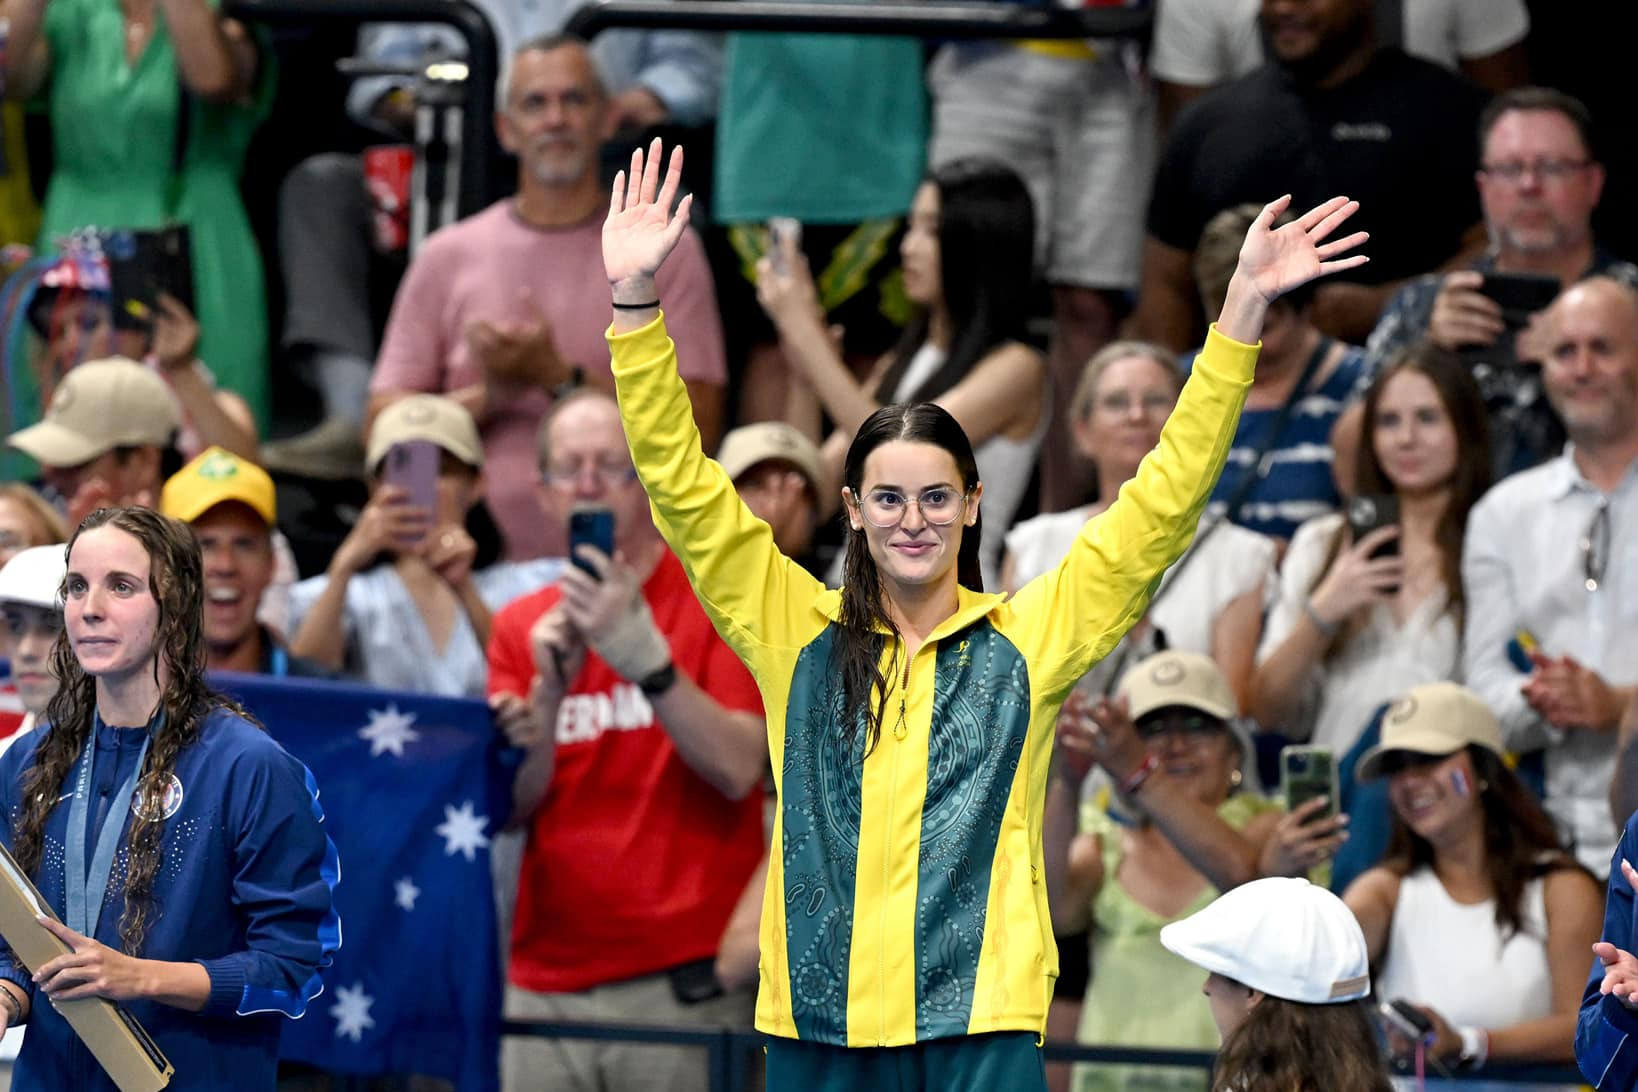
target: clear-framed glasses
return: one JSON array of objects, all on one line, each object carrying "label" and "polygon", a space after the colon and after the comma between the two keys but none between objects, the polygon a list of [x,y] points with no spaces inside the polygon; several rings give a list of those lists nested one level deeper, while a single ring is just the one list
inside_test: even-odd
[{"label": "clear-framed glasses", "polygon": [[964,513],[969,494],[945,486],[935,486],[924,490],[916,497],[909,497],[901,491],[885,488],[870,490],[856,505],[863,519],[877,529],[889,529],[899,525],[912,503],[917,507],[923,520],[930,525],[942,527],[955,523]]},{"label": "clear-framed glasses", "polygon": [[1608,498],[1600,498],[1592,520],[1579,545],[1583,554],[1585,586],[1588,591],[1597,591],[1603,580],[1610,555],[1612,530]]},{"label": "clear-framed glasses", "polygon": [[1094,403],[1095,409],[1112,417],[1127,417],[1136,404],[1148,416],[1167,417],[1175,405],[1175,398],[1163,393],[1151,392],[1135,397],[1126,391],[1113,391],[1098,397]]},{"label": "clear-framed glasses", "polygon": [[589,472],[602,484],[609,489],[616,489],[636,480],[637,475],[634,467],[626,460],[606,460],[598,459],[548,464],[543,468],[542,477],[547,484],[562,488],[571,488]]},{"label": "clear-framed glasses", "polygon": [[1579,160],[1556,158],[1537,160],[1530,162],[1512,161],[1482,165],[1480,170],[1487,176],[1511,184],[1518,184],[1528,171],[1544,182],[1554,182],[1564,179],[1589,166],[1591,161],[1586,159]]}]

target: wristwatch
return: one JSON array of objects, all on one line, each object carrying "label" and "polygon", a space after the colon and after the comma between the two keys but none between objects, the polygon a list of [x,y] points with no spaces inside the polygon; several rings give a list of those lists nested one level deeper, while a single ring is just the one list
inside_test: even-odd
[{"label": "wristwatch", "polygon": [[673,662],[668,662],[663,666],[636,682],[642,693],[649,697],[657,697],[662,695],[672,688],[677,678],[677,672]]},{"label": "wristwatch", "polygon": [[1488,1035],[1484,1029],[1476,1026],[1463,1026],[1456,1029],[1461,1042],[1459,1058],[1459,1067],[1464,1070],[1476,1069],[1482,1066],[1486,1060],[1489,1046]]}]

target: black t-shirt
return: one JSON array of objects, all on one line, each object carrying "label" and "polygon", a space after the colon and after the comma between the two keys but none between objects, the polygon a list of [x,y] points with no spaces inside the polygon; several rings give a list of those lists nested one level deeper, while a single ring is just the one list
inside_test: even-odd
[{"label": "black t-shirt", "polygon": [[1194,101],[1179,116],[1160,163],[1148,217],[1148,233],[1163,243],[1192,253],[1207,222],[1218,212],[1241,203],[1264,204],[1289,191],[1298,213],[1342,193],[1362,205],[1345,230],[1367,230],[1370,262],[1350,274],[1358,282],[1379,283],[1425,273],[1454,255],[1464,232],[1480,219],[1475,183],[1477,118],[1487,96],[1478,86],[1436,65],[1385,48],[1351,81],[1329,90],[1304,87],[1276,64],[1267,65]]}]

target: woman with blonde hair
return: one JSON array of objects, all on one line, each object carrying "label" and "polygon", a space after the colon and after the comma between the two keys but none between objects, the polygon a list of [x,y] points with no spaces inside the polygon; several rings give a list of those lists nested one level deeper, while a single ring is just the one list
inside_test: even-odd
[{"label": "woman with blonde hair", "polygon": [[[1001,589],[1010,593],[1056,566],[1069,551],[1085,522],[1111,506],[1121,487],[1133,478],[1145,455],[1158,445],[1162,428],[1176,404],[1184,382],[1169,350],[1146,342],[1125,339],[1103,347],[1084,366],[1072,399],[1069,419],[1077,450],[1095,466],[1097,489],[1095,500],[1068,511],[1042,514],[1015,526],[1007,535]],[[1275,544],[1265,536],[1207,517],[1184,556],[1168,570],[1145,615],[1120,646],[1091,671],[1078,688],[1094,695],[1109,694],[1128,666],[1152,652],[1170,648],[1212,656],[1234,690],[1237,710],[1244,705],[1262,625],[1264,587],[1274,578]]]}]

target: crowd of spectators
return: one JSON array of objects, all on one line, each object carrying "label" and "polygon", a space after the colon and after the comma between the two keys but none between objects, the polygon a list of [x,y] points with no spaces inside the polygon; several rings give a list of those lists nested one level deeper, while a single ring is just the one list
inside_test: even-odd
[{"label": "crowd of spectators", "polygon": [[[635,475],[613,397],[600,237],[612,157],[658,126],[715,134],[693,225],[656,279],[698,431],[787,555],[837,585],[840,469],[855,428],[882,403],[936,400],[966,429],[980,466],[983,582],[1010,594],[1053,568],[1154,449],[1258,209],[1284,192],[1305,209],[1338,192],[1359,200],[1370,264],[1275,302],[1223,477],[1188,553],[1165,575],[1145,615],[1065,705],[1045,811],[1046,889],[1063,966],[1050,1031],[1089,1043],[1208,1049],[1217,1041],[1208,1006],[1158,932],[1248,879],[1303,875],[1337,890],[1362,925],[1380,997],[1421,1007],[1441,1065],[1571,1061],[1576,1008],[1598,1000],[1601,887],[1638,796],[1638,673],[1624,652],[1638,621],[1638,253],[1594,230],[1595,217],[1633,202],[1607,181],[1599,143],[1610,122],[1564,90],[1530,85],[1531,7],[1522,0],[1156,0],[1154,42],[921,42],[893,37],[626,31],[586,43],[560,34],[565,4],[482,0],[503,49],[494,136],[516,163],[516,191],[397,256],[379,254],[365,160],[350,151],[303,160],[282,184],[271,298],[235,178],[278,75],[271,39],[200,0],[7,0],[6,92],[46,109],[55,158],[40,217],[22,191],[0,190],[0,235],[38,247],[1,293],[10,480],[0,486],[0,647],[13,661],[0,731],[29,730],[48,686],[50,547],[99,506],[148,505],[191,524],[203,548],[208,667],[485,699],[519,760],[512,798],[517,857],[496,883],[508,936],[508,1016],[750,1025],[762,891],[776,820],[760,694],[691,593]],[[684,1051],[529,1039],[507,1045],[506,1089],[704,1089],[704,1068]],[[104,231],[175,222],[191,228],[192,295],[125,296]],[[384,140],[416,140],[416,79],[360,79],[344,109]],[[414,67],[464,48],[445,27],[380,23],[360,31],[364,57]],[[1275,783],[1285,742],[1323,749],[1342,773],[1338,796],[1287,810]],[[279,513],[339,479],[357,484],[358,508],[318,555]],[[387,462],[416,447],[433,451],[432,494],[417,498]],[[320,411],[299,422],[273,420],[271,387],[307,383]],[[568,546],[576,513],[612,511],[612,550]],[[1137,1087],[1129,1070],[1087,1066],[1050,1077],[1080,1089]],[[1142,1088],[1205,1088],[1199,1072],[1150,1070]],[[389,311],[371,310],[379,277],[399,278]]]}]

